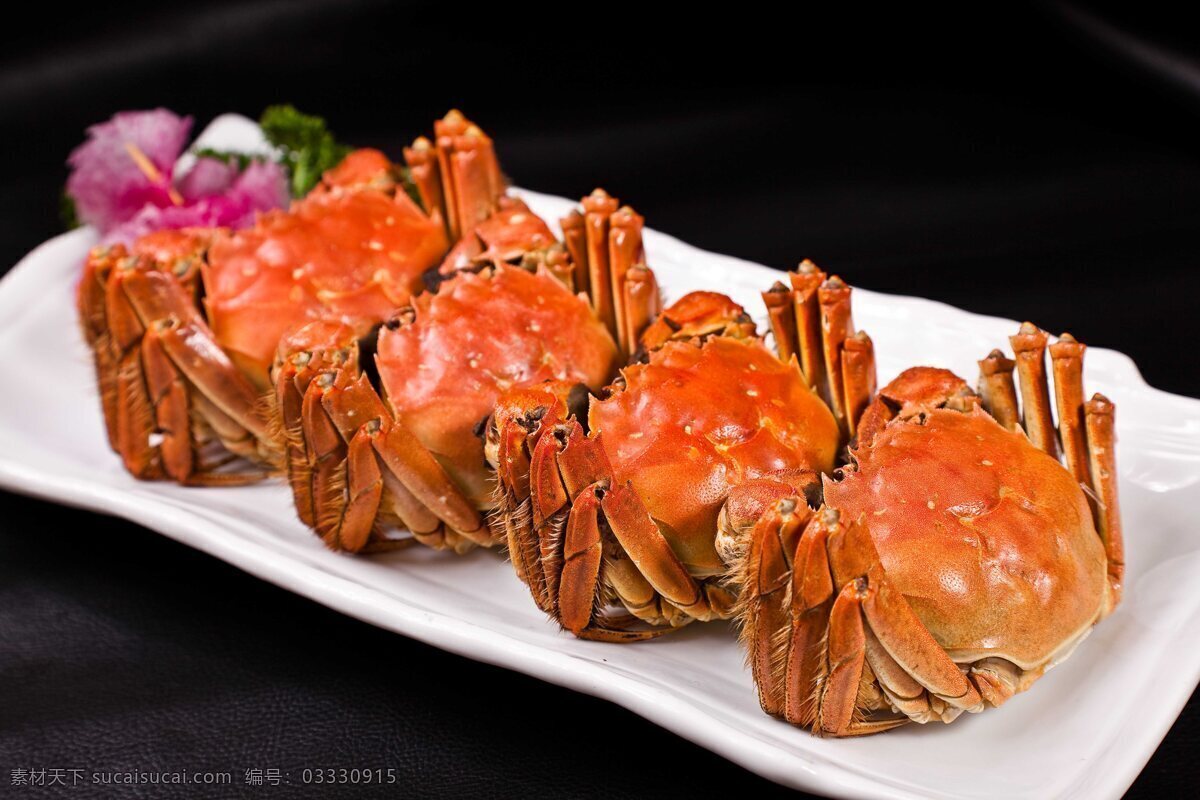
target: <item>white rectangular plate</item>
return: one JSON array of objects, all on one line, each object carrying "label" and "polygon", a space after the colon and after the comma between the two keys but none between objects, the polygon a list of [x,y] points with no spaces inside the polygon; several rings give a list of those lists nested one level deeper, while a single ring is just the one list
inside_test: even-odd
[{"label": "white rectangular plate", "polygon": [[[822,740],[763,715],[729,625],[696,625],[663,640],[629,647],[582,642],[560,632],[539,613],[507,563],[494,551],[459,557],[416,548],[379,558],[354,558],[331,553],[296,520],[287,488],[278,483],[235,489],[197,489],[132,480],[107,447],[88,353],[77,331],[73,296],[82,261],[95,236],[87,229],[57,237],[34,250],[0,282],[0,360],[21,389],[0,393],[0,485],[15,491],[128,518],[341,612],[474,659],[494,663],[618,703],[654,722],[774,781],[827,795],[874,798],[1119,797],[1146,763],[1200,679],[1200,538],[1194,516],[1200,505],[1200,402],[1151,389],[1127,357],[1107,350],[1089,349],[1086,367],[1087,390],[1105,392],[1118,405],[1119,463],[1129,568],[1125,603],[1062,665],[1001,709],[961,718],[952,725],[909,726],[881,736],[852,740]],[[972,314],[926,300],[859,291],[855,295],[855,320],[877,343],[882,381],[915,363],[948,367],[973,380],[976,361],[1016,331],[1014,322]],[[697,287],[726,292],[754,312],[763,310],[759,295],[780,273],[735,258],[703,252],[661,233],[646,231],[648,257],[671,299]],[[250,147],[257,131],[242,118],[223,117],[205,133],[206,143]],[[553,221],[572,205],[563,199],[521,191],[535,212]]]}]

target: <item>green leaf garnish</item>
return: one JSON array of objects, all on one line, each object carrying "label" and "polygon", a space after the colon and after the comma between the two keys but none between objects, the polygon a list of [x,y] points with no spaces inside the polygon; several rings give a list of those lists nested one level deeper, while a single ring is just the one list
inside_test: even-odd
[{"label": "green leaf garnish", "polygon": [[336,141],[322,118],[301,113],[291,104],[267,107],[260,119],[260,124],[266,139],[280,151],[282,164],[289,173],[293,198],[300,198],[306,195],[319,181],[324,172],[336,166],[350,152],[351,148]]},{"label": "green leaf garnish", "polygon": [[78,217],[75,201],[64,188],[60,195],[59,210],[60,220],[66,230],[72,230],[79,227],[82,224]]}]

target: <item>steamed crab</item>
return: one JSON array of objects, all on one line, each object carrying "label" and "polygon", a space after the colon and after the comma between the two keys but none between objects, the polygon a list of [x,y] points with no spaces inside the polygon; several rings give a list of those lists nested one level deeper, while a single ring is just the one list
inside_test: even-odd
[{"label": "steamed crab", "polygon": [[[723,584],[722,539],[740,537],[774,499],[819,488],[819,476],[833,468],[841,437],[834,414],[802,376],[796,360],[783,361],[765,347],[743,309],[724,295],[702,292],[688,295],[666,310],[642,337],[643,360],[626,368],[601,399],[562,382],[515,390],[501,397],[486,432],[488,457],[498,471],[501,515],[513,564],[541,609],[577,636],[616,642],[650,638],[695,620],[729,617],[735,600]],[[847,313],[831,321],[831,335],[844,340],[853,325]]]},{"label": "steamed crab", "polygon": [[[579,267],[541,219],[519,201],[503,197],[499,210],[464,237],[432,277],[432,290],[393,312],[381,326],[364,332],[345,325],[313,322],[283,340],[273,371],[276,403],[286,435],[286,461],[298,512],[331,548],[352,551],[388,549],[414,541],[459,552],[498,541],[485,516],[494,507],[494,477],[485,465],[482,443],[475,430],[503,391],[549,380],[576,382],[596,391],[612,377],[618,365],[617,331],[596,316],[591,295],[574,292]],[[624,226],[620,243],[613,241],[603,220],[595,219],[595,250],[585,256],[625,270],[622,318],[631,332],[639,332],[659,309],[653,274],[641,263],[640,226]],[[607,271],[600,270],[595,282],[611,285]],[[398,529],[410,530],[413,538],[396,538]]]},{"label": "steamed crab", "polygon": [[[438,146],[416,145],[413,170],[423,194],[431,185],[460,200],[453,214],[428,203],[429,215],[406,195],[393,165],[378,151],[358,150],[324,176],[322,184],[289,210],[266,213],[248,230],[197,229],[151,233],[127,250],[122,246],[96,248],[89,256],[77,298],[85,337],[93,353],[110,442],[132,474],[142,479],[167,478],[194,484],[242,482],[261,478],[262,470],[217,471],[229,458],[241,456],[263,465],[278,460],[277,446],[259,400],[268,386],[267,373],[281,335],[300,321],[321,317],[347,320],[364,328],[383,319],[423,287],[422,275],[441,261],[448,246],[447,217],[461,224],[483,220],[497,208],[500,178],[490,140],[454,111],[438,124]],[[419,154],[438,153],[438,170],[422,162]]]},{"label": "steamed crab", "polygon": [[[949,370],[912,368],[885,387],[859,418],[852,462],[840,480],[825,479],[822,507],[814,511],[800,495],[779,500],[755,525],[735,572],[744,638],[764,711],[827,736],[874,734],[911,721],[953,721],[959,714],[1001,705],[1065,657],[1120,600],[1124,561],[1116,482],[1112,404],[1100,394],[1084,403],[1081,373],[1084,346],[1066,334],[1050,347],[1059,424],[1056,436],[1045,364],[1048,335],[1026,322],[1012,339],[1023,407],[1019,412],[1012,361],[996,350],[982,362],[979,394]],[[1066,466],[1056,457],[1061,443]]]}]

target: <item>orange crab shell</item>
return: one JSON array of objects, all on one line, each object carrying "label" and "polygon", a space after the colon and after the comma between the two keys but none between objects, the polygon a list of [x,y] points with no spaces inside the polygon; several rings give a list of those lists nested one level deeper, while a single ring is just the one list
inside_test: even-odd
[{"label": "orange crab shell", "polygon": [[689,571],[698,576],[715,574],[724,568],[713,544],[720,510],[733,487],[774,472],[803,469],[824,472],[832,469],[839,440],[837,423],[828,408],[806,384],[795,365],[782,362],[755,339],[736,339],[718,336],[700,343],[675,341],[665,344],[647,363],[634,365],[624,370],[625,389],[602,401],[593,401],[589,411],[589,428],[600,438],[618,481],[631,483]]},{"label": "orange crab shell", "polygon": [[956,662],[967,662],[997,655],[1029,670],[1050,662],[1064,645],[1072,644],[1098,617],[1107,591],[1105,550],[1094,528],[1087,499],[1072,475],[1055,459],[1030,444],[1023,434],[1006,430],[978,406],[965,412],[944,408],[922,409],[923,420],[899,419],[881,428],[870,445],[857,449],[858,467],[839,483],[826,479],[824,501],[850,519],[864,517],[886,572],[939,643]]},{"label": "orange crab shell", "polygon": [[413,300],[414,319],[409,324],[388,323],[380,333],[376,361],[389,406],[437,458],[479,509],[492,506],[492,481],[485,464],[482,440],[472,430],[491,413],[497,398],[509,387],[533,384],[552,379],[586,384],[594,389],[602,386],[616,368],[616,347],[604,326],[597,320],[586,301],[568,290],[545,269],[532,273],[516,267],[501,266],[481,273],[461,273],[431,294],[422,294]]},{"label": "orange crab shell", "polygon": [[470,235],[463,237],[450,251],[439,268],[439,272],[446,277],[458,271],[476,268],[481,265],[509,262],[520,259],[524,254],[551,246],[557,241],[553,233],[544,221],[530,210],[524,202],[516,198],[504,197],[499,201],[500,208],[474,227]]},{"label": "orange crab shell", "polygon": [[204,269],[208,320],[219,342],[251,376],[263,379],[282,334],[306,320],[327,315],[364,327],[381,320],[420,289],[422,273],[439,262],[447,247],[444,231],[401,190],[392,195],[383,190],[393,188],[390,163],[378,151],[358,151],[325,176],[322,186],[288,210],[263,214],[253,228],[237,232],[215,232]]}]

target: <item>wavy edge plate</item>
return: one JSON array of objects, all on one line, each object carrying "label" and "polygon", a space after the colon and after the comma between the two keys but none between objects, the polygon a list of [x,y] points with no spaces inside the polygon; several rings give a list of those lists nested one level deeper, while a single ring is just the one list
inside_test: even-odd
[{"label": "wavy edge plate", "polygon": [[[229,518],[175,498],[164,484],[138,484],[124,492],[98,482],[31,466],[12,447],[0,447],[0,486],[32,496],[129,519],[345,614],[468,657],[515,670],[619,704],[665,728],[776,782],[813,792],[852,797],[909,798],[958,795],[958,791],[900,774],[872,774],[871,765],[854,761],[852,749],[832,757],[811,739],[768,735],[730,725],[732,717],[704,701],[703,690],[690,695],[580,655],[579,643],[564,637],[561,647],[543,648],[407,597],[398,597],[348,577],[337,567],[343,556],[303,549],[283,553],[275,540],[261,536],[252,522]],[[1200,649],[1166,658],[1161,651],[1145,673],[1175,676],[1138,687],[1147,703],[1131,697],[1122,705],[1134,734],[1094,743],[1078,764],[1028,796],[1120,797],[1145,764],[1200,681]],[[1150,441],[1149,454],[1200,463],[1200,401],[1149,388],[1127,355],[1092,347],[1087,362],[1088,385],[1112,394],[1120,407],[1118,426],[1123,438],[1136,435],[1141,414],[1177,416],[1181,424]],[[28,314],[42,314],[62,297],[47,284],[73,269],[96,237],[84,228],[56,237],[33,250],[0,281],[0,318],[12,321]],[[667,292],[702,287],[730,292],[750,309],[760,307],[747,295],[746,284],[766,288],[781,273],[744,260],[702,251],[667,235],[648,229],[645,237],[652,264],[689,265],[686,275],[663,275]],[[924,335],[977,338],[999,344],[1016,328],[1016,322],[967,312],[935,301],[856,290],[856,315],[865,330],[875,321],[919,318]],[[227,115],[214,120],[199,141],[213,147],[251,147],[260,141],[256,125],[243,117]],[[1200,592],[1193,590],[1188,611],[1169,633],[1185,641],[1196,641]],[[553,219],[574,204],[563,199],[520,190],[535,211]],[[909,363],[894,343],[878,342],[883,378]],[[20,424],[20,407],[0,405],[0,442],[5,443]],[[1179,554],[1187,567],[1200,565],[1193,531],[1191,548]],[[1200,483],[1199,464],[1194,479],[1151,491],[1181,491]],[[74,324],[74,308],[62,323]],[[1170,595],[1159,603],[1173,603],[1181,599]],[[1129,478],[1122,467],[1122,489]],[[1166,560],[1178,567],[1179,556]],[[1129,548],[1136,560],[1137,542]]]}]

